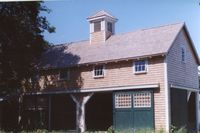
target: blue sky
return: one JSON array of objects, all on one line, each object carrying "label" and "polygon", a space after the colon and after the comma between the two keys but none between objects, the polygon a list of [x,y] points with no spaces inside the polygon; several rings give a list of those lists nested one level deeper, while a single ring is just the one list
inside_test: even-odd
[{"label": "blue sky", "polygon": [[89,16],[101,10],[105,10],[107,11],[119,19],[116,25],[116,34],[121,33],[128,32],[143,28],[148,28],[156,26],[162,25],[179,22],[185,22],[195,46],[199,55],[200,55],[200,8],[198,0],[164,0],[166,1],[158,0],[64,0],[60,1],[47,1],[43,4],[45,5],[53,11],[49,14],[44,14],[52,25],[56,27],[56,33],[48,34],[50,33],[44,33],[45,39],[51,43],[55,44],[59,44],[63,43],[83,40],[87,40],[89,37],[89,25],[86,19]]}]

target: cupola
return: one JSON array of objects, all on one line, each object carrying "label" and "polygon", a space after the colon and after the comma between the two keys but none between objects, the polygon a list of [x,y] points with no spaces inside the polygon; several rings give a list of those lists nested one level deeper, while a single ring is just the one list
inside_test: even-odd
[{"label": "cupola", "polygon": [[103,11],[100,11],[93,15],[87,18],[88,22],[89,20],[90,26],[90,44],[101,44],[105,42],[109,37],[115,33],[115,21],[116,23],[118,19],[106,12],[107,11],[101,10]]}]

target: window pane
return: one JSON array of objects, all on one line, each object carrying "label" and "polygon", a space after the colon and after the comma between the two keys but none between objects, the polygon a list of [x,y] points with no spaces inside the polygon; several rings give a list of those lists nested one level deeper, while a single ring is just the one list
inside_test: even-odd
[{"label": "window pane", "polygon": [[181,56],[183,57],[181,57],[183,62],[184,60],[185,62],[185,48],[182,47],[181,50]]},{"label": "window pane", "polygon": [[145,71],[145,65],[142,66],[142,71]]},{"label": "window pane", "polygon": [[94,32],[101,31],[101,21],[97,21],[99,22],[94,22]]},{"label": "window pane", "polygon": [[125,93],[121,93],[119,94],[115,94],[115,108],[131,108],[132,101],[131,96],[131,94]]},{"label": "window pane", "polygon": [[133,94],[134,103],[134,107],[137,108],[145,108],[149,107],[147,108],[151,107],[151,93],[149,92],[140,92],[142,93],[137,93]]},{"label": "window pane", "polygon": [[146,71],[146,67],[145,60],[138,60],[140,61],[135,61],[135,72]]},{"label": "window pane", "polygon": [[99,66],[95,66],[94,71],[94,76],[103,76],[104,74],[104,72],[103,65]]},{"label": "window pane", "polygon": [[112,23],[108,22],[107,25],[108,31],[112,32]]}]

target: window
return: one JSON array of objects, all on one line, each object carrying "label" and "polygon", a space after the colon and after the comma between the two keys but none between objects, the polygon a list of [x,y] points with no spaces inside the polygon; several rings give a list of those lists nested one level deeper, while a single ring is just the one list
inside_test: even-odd
[{"label": "window", "polygon": [[134,62],[134,66],[133,69],[134,67],[134,72],[137,73],[142,73],[147,71],[147,60],[139,60]]},{"label": "window", "polygon": [[96,21],[98,22],[94,22],[94,32],[95,32],[101,31],[101,21]]},{"label": "window", "polygon": [[133,100],[134,100],[133,104],[135,108],[145,108],[149,107],[147,108],[151,107],[151,93],[149,92],[141,92],[139,93],[134,93],[133,96]]},{"label": "window", "polygon": [[119,94],[115,94],[115,108],[131,108],[132,103],[131,94],[125,93],[121,93]]},{"label": "window", "polygon": [[99,66],[95,66],[93,72],[94,72],[93,76],[94,74],[94,77],[104,77],[104,66],[102,65],[97,65]]},{"label": "window", "polygon": [[184,62],[186,61],[186,50],[184,46],[181,46],[181,61]]},{"label": "window", "polygon": [[112,34],[112,24],[113,23],[109,22],[108,21],[107,26],[108,32],[109,30]]},{"label": "window", "polygon": [[62,80],[69,80],[70,76],[70,70],[68,69],[64,69],[66,70],[61,70],[59,74],[59,79]]}]

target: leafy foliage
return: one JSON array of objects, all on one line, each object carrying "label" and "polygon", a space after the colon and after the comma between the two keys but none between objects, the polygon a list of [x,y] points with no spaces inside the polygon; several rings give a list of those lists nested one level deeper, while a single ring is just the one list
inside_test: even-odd
[{"label": "leafy foliage", "polygon": [[55,31],[55,27],[51,27],[45,16],[40,16],[40,12],[45,12],[49,13],[51,11],[43,5],[41,1],[34,2],[1,2],[0,5],[0,87],[0,91],[1,95],[9,94],[13,92],[19,91],[15,88],[21,88],[21,82],[27,78],[31,77],[32,73],[34,70],[34,62],[48,46],[48,42],[45,41],[42,34],[45,30],[51,33]]}]

